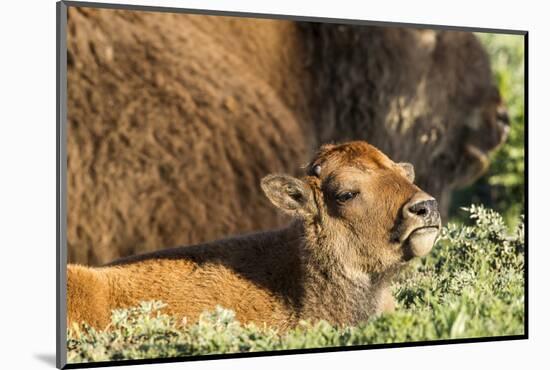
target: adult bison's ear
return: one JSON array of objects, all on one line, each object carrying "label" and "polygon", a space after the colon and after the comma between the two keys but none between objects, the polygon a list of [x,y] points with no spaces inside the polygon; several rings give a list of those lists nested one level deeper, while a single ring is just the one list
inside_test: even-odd
[{"label": "adult bison's ear", "polygon": [[415,177],[415,173],[413,165],[410,163],[404,162],[398,163],[398,164],[404,171],[406,175],[406,177],[410,180],[408,181],[414,182]]},{"label": "adult bison's ear", "polygon": [[311,188],[307,184],[301,180],[292,176],[273,174],[265,177],[261,180],[261,187],[268,198],[273,204],[285,212],[294,216],[307,217],[313,214],[315,208],[315,204]]}]

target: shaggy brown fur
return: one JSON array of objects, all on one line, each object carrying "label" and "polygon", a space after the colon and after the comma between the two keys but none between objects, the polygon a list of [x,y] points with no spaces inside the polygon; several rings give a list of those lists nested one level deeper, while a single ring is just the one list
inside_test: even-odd
[{"label": "shaggy brown fur", "polygon": [[[300,179],[285,175],[270,175],[262,180],[262,187],[271,202],[296,219],[288,228],[232,238],[199,245],[169,249],[126,258],[100,268],[68,265],[68,323],[85,321],[97,328],[106,327],[112,309],[134,305],[145,300],[162,300],[168,304],[167,312],[194,322],[201,312],[221,305],[234,311],[241,322],[263,323],[284,329],[294,326],[302,319],[323,319],[335,324],[352,325],[393,307],[388,288],[391,279],[403,264],[412,257],[410,250],[420,246],[427,252],[433,244],[440,224],[439,215],[436,208],[412,214],[408,211],[422,199],[432,199],[414,185],[410,166],[395,163],[376,149],[364,142],[353,142],[347,144],[323,147],[308,168],[308,175]],[[351,198],[342,195],[350,192],[355,193]]]},{"label": "shaggy brown fur", "polygon": [[416,166],[419,184],[446,205],[450,188],[478,177],[486,162],[485,154],[503,138],[503,130],[497,118],[500,99],[492,83],[487,56],[473,34],[397,28],[366,27],[194,15],[74,8],[68,10],[68,245],[69,261],[97,265],[119,257],[171,246],[203,242],[232,234],[284,226],[284,221],[261,195],[257,186],[264,173],[281,172],[296,174],[320,143],[365,138],[398,160],[408,159]]}]

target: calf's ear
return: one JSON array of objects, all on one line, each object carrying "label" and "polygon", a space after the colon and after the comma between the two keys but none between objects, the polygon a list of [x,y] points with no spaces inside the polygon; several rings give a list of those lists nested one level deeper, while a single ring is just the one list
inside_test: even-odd
[{"label": "calf's ear", "polygon": [[306,217],[313,214],[315,208],[315,204],[311,188],[303,181],[294,177],[286,175],[271,174],[265,177],[261,181],[261,187],[268,198],[273,204],[283,211],[294,216]]},{"label": "calf's ear", "polygon": [[414,182],[415,176],[414,166],[410,163],[404,162],[400,162],[402,163],[398,163],[398,164],[405,172],[407,178],[412,182]]}]

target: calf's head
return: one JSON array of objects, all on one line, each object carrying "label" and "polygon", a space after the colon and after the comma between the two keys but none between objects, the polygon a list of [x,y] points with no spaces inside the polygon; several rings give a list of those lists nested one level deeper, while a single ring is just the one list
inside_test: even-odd
[{"label": "calf's head", "polygon": [[412,165],[405,163],[395,163],[377,149],[365,142],[356,141],[339,145],[326,145],[322,147],[307,168],[307,175],[301,178],[284,175],[269,175],[262,180],[261,186],[272,203],[287,213],[302,219],[307,240],[312,249],[329,263],[338,262],[357,271],[368,272],[381,272],[398,265],[416,256],[424,256],[431,250],[439,231],[441,222],[436,200],[414,185],[414,171]]}]

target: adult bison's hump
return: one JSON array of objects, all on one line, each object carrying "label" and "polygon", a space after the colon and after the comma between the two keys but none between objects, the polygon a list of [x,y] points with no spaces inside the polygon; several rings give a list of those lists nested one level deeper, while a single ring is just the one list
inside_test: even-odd
[{"label": "adult bison's hump", "polygon": [[196,25],[193,16],[70,8],[68,26],[68,217],[67,221],[69,261],[93,264],[103,263],[119,257],[170,246],[202,242],[235,233],[268,228],[283,223],[260,194],[259,179],[268,172],[288,170],[306,156],[304,135],[295,117],[268,84],[251,71],[246,62],[210,34]]}]

